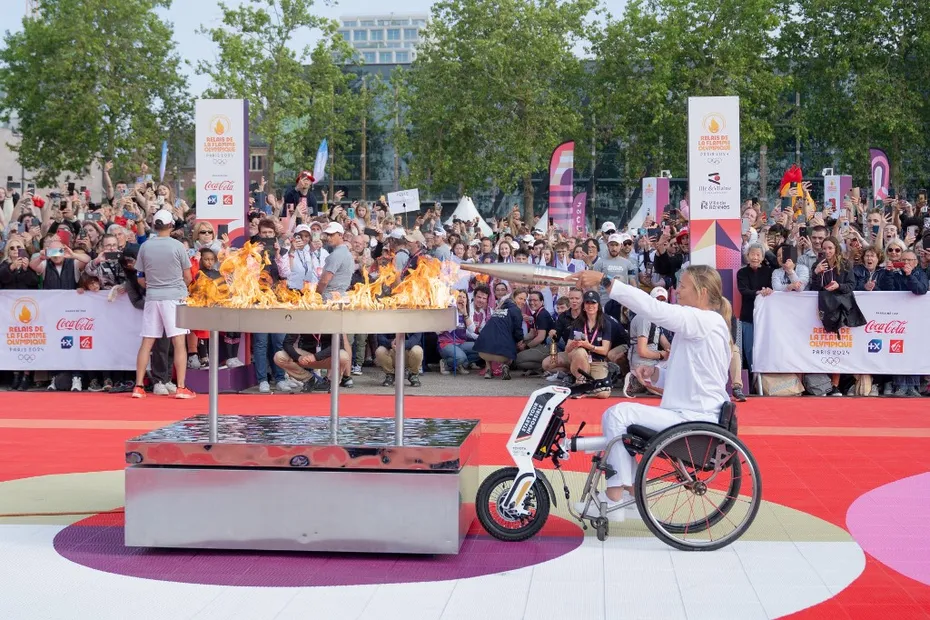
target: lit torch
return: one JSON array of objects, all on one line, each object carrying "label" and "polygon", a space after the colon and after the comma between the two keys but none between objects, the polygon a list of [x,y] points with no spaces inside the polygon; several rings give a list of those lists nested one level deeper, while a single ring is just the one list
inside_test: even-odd
[{"label": "lit torch", "polygon": [[514,263],[461,263],[461,269],[514,283],[538,285],[543,286],[568,286],[573,285],[577,274],[543,265],[522,264]]}]

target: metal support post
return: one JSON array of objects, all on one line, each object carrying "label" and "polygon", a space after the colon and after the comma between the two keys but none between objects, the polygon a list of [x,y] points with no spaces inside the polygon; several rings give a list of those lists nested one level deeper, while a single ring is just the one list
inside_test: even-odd
[{"label": "metal support post", "polygon": [[330,411],[330,425],[331,437],[333,444],[338,444],[338,410],[339,384],[341,380],[341,374],[340,353],[344,345],[344,335],[340,334],[333,334],[331,342],[331,365],[329,378],[331,386]]},{"label": "metal support post", "polygon": [[[397,333],[395,343],[395,362],[394,366],[395,376],[395,444],[399,446],[403,446],[404,420],[404,402],[405,356],[405,333]],[[420,369],[413,369],[418,372]]]},{"label": "metal support post", "polygon": [[219,331],[210,331],[209,340],[209,359],[210,361],[208,373],[209,407],[209,431],[211,443],[218,443],[218,385],[219,353]]}]

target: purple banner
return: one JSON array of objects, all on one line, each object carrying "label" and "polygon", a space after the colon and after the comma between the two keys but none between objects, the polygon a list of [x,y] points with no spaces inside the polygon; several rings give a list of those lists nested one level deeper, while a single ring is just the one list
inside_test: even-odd
[{"label": "purple banner", "polygon": [[549,207],[548,213],[553,226],[562,231],[569,232],[572,226],[573,169],[574,141],[569,141],[558,146],[553,152],[550,162]]},{"label": "purple banner", "polygon": [[871,172],[873,200],[876,205],[888,197],[890,181],[890,167],[887,155],[882,149],[874,148],[870,148]]},{"label": "purple banner", "polygon": [[572,203],[571,232],[571,236],[586,235],[586,200],[587,196],[586,192],[582,192],[575,197]]}]

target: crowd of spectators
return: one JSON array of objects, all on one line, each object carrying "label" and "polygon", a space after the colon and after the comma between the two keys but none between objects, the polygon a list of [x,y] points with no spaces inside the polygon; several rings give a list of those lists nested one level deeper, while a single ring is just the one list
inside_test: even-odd
[{"label": "crowd of spectators", "polygon": [[[188,369],[201,369],[213,364],[233,368],[251,362],[259,392],[328,391],[334,378],[346,389],[370,366],[386,387],[400,380],[418,388],[426,371],[459,375],[478,374],[487,380],[532,376],[566,384],[616,373],[617,387],[627,396],[659,392],[636,381],[630,368],[664,363],[674,346],[674,335],[609,300],[606,289],[584,291],[570,287],[530,287],[472,274],[459,282],[457,325],[447,332],[409,334],[403,344],[386,334],[351,334],[335,338],[310,334],[221,334],[219,359],[208,358],[207,333],[191,333],[184,342]],[[571,236],[552,227],[528,227],[516,205],[504,218],[442,221],[439,203],[414,214],[391,215],[384,197],[369,203],[314,189],[311,174],[302,172],[282,195],[265,191],[264,180],[251,195],[246,237],[259,244],[269,263],[264,268],[270,281],[298,291],[312,286],[326,298],[345,291],[391,262],[403,278],[426,256],[457,262],[544,264],[574,272],[591,269],[622,279],[672,304],[678,277],[689,262],[689,228],[679,209],[666,209],[659,221],[648,218],[640,228],[619,230],[613,222],[603,222],[593,235]],[[229,236],[197,217],[196,206],[176,198],[168,185],[150,182],[112,184],[106,164],[104,202],[94,205],[85,193],[66,188],[46,199],[32,194],[9,195],[0,187],[3,238],[0,289],[110,290],[111,299],[125,293],[136,307],[144,308],[145,292],[134,269],[140,246],[153,234],[153,215],[163,209],[175,219],[171,236],[183,245],[191,262],[193,280],[210,277],[220,288],[229,286],[217,268],[232,248]],[[752,371],[753,311],[754,297],[776,291],[824,290],[831,292],[902,290],[925,295],[930,267],[930,224],[925,196],[915,206],[897,199],[859,217],[858,205],[847,203],[836,218],[778,208],[769,213],[753,200],[743,205],[744,266],[737,275],[743,310],[734,319],[731,379],[734,396],[742,400],[750,386],[743,386],[742,369]],[[131,372],[55,372],[47,382],[48,389],[130,392],[135,384]],[[162,337],[153,344],[148,385],[157,395],[177,392],[171,373],[173,343]],[[870,392],[910,396],[920,393],[920,377],[876,377]],[[6,378],[15,390],[34,388],[35,378],[25,371]],[[829,394],[850,392],[849,379],[830,376]],[[404,346],[407,374],[395,377],[395,347]],[[334,353],[340,357],[340,377],[326,377]],[[608,390],[591,396],[608,397]]]}]

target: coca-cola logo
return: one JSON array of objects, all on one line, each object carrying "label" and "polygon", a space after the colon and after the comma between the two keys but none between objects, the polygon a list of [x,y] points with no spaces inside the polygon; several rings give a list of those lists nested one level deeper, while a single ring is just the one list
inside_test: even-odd
[{"label": "coca-cola logo", "polygon": [[234,191],[234,181],[224,181],[220,182],[210,181],[206,181],[204,184],[204,189],[207,191]]},{"label": "coca-cola logo", "polygon": [[75,320],[61,319],[57,322],[56,329],[60,331],[94,331],[94,318],[83,317]]},{"label": "coca-cola logo", "polygon": [[873,320],[869,320],[865,327],[865,333],[888,334],[905,334],[906,332],[907,321],[895,320],[884,322],[878,322]]}]

